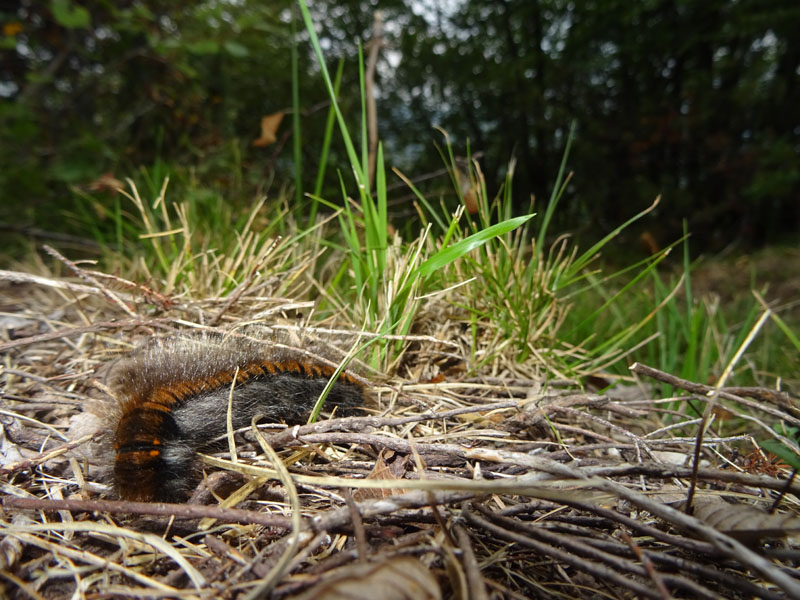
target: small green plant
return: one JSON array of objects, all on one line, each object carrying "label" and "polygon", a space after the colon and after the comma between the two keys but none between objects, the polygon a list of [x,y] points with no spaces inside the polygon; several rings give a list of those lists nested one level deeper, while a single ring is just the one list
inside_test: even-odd
[{"label": "small green plant", "polygon": [[[624,269],[603,278],[592,272],[586,275],[588,285],[571,294],[574,305],[563,331],[565,341],[581,344],[587,358],[583,368],[590,372],[607,372],[621,376],[627,375],[627,363],[636,360],[691,381],[710,384],[716,381],[747,336],[766,304],[751,296],[726,305],[713,295],[698,296],[694,291],[695,268],[690,257],[690,236],[685,227],[685,235],[660,253],[632,266],[645,265],[639,270]],[[786,342],[764,327],[753,342],[745,359],[736,371],[738,385],[768,384],[766,365],[778,363],[787,354],[780,349]],[[770,317],[797,352],[800,347],[790,327],[773,311]],[[680,270],[671,269],[665,260],[679,244],[682,249]],[[675,392],[669,384],[661,383],[660,395],[668,398]],[[792,369],[781,369],[786,374]]]},{"label": "small green plant", "polygon": [[[346,123],[338,104],[335,87],[329,75],[321,48],[305,0],[300,0],[300,7],[311,42],[319,63],[350,163],[358,193],[358,201],[350,200],[342,173],[340,177],[344,207],[339,220],[348,258],[332,281],[340,287],[347,278],[351,281],[356,297],[353,307],[353,321],[370,330],[384,334],[408,334],[419,306],[419,297],[425,293],[428,280],[437,272],[495,238],[516,229],[534,215],[509,218],[456,240],[451,236],[457,229],[461,213],[457,212],[450,220],[448,232],[432,252],[426,243],[427,229],[412,244],[389,243],[389,228],[387,206],[386,175],[382,145],[378,146],[374,196],[367,176],[368,168],[367,135],[366,130],[363,56],[359,47],[359,61],[362,105],[361,156],[357,153]],[[373,358],[373,364],[385,364],[390,358],[392,344],[381,344]],[[328,297],[342,296],[330,289]]]},{"label": "small green plant", "polygon": [[[591,350],[581,349],[574,344],[565,344],[560,332],[571,307],[572,298],[581,283],[594,278],[588,268],[606,246],[627,227],[647,213],[652,207],[632,217],[582,254],[568,235],[557,236],[547,247],[549,225],[572,175],[566,168],[574,132],[574,123],[568,136],[561,165],[543,214],[516,230],[491,239],[474,254],[466,257],[454,266],[455,282],[472,281],[476,283],[458,288],[457,298],[452,301],[468,312],[473,336],[473,360],[480,330],[496,330],[497,352],[509,345],[515,349],[515,360],[522,362],[533,356],[556,376],[585,371],[593,353],[602,360],[619,355],[626,337],[624,331],[611,346],[599,345]],[[476,198],[476,214],[467,223],[468,231],[477,231],[493,222],[507,220],[512,213],[512,189],[515,163],[512,159],[502,188],[493,200],[489,200],[485,181],[477,161],[469,161],[469,187]],[[457,165],[447,133],[443,132],[446,146],[440,152],[453,177],[453,183],[462,205],[466,205]],[[440,228],[444,229],[443,221],[420,192],[411,186],[424,210]],[[661,258],[633,265],[630,269],[642,269],[637,278],[644,277]],[[495,353],[484,348],[475,366],[491,361]],[[450,228],[444,233],[445,237],[462,234]],[[598,308],[592,317],[599,317],[608,306]],[[533,201],[527,213],[533,216]],[[442,285],[455,285],[451,280]]]}]

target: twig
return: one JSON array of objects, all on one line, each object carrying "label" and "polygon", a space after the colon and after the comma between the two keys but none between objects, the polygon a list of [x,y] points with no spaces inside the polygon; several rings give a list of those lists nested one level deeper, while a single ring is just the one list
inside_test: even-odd
[{"label": "twig", "polygon": [[769,510],[769,514],[774,514],[786,494],[791,488],[792,484],[797,476],[798,470],[797,468],[794,468],[790,476],[787,480],[785,486],[781,489],[779,494],[772,505]]},{"label": "twig", "polygon": [[176,302],[170,297],[154,290],[142,284],[133,282],[116,275],[104,273],[92,270],[86,270],[86,272],[101,279],[106,279],[120,286],[139,292],[146,301],[157,305],[164,310],[169,310]]},{"label": "twig", "polygon": [[[647,376],[700,396],[707,400],[709,394],[714,392],[714,387],[685,380],[641,363],[636,363],[629,368],[635,373]],[[758,409],[771,415],[785,420],[793,425],[800,426],[800,419],[784,411],[775,409],[770,406],[765,406],[741,396],[735,394],[734,391],[750,390],[754,388],[722,388],[719,392],[719,397],[724,399],[733,401],[749,407]],[[790,403],[786,408],[792,410],[793,408]]]},{"label": "twig", "polygon": [[356,542],[357,553],[359,560],[364,561],[368,560],[368,551],[366,533],[364,525],[359,512],[358,507],[353,498],[353,496],[349,489],[343,489],[342,494],[351,513],[354,534]]},{"label": "twig", "polygon": [[603,480],[597,482],[597,488],[611,492],[649,512],[711,543],[724,555],[755,571],[778,586],[791,597],[800,598],[800,583],[791,576],[772,563],[733,538],[685,513],[653,500],[642,494],[613,481]]},{"label": "twig", "polygon": [[671,599],[671,594],[664,584],[663,580],[656,570],[653,564],[638,545],[625,530],[621,530],[620,534],[623,540],[627,543],[646,570],[650,578],[665,600]]},{"label": "twig", "polygon": [[[478,505],[477,509],[487,518],[508,530],[514,531],[522,535],[527,535],[553,546],[561,546],[572,552],[606,564],[617,572],[622,571],[631,573],[644,578],[649,574],[646,566],[634,564],[615,554],[610,553],[596,545],[590,544],[591,535],[587,536],[583,528],[577,529],[575,534],[566,534],[530,524],[499,516],[482,505]],[[682,576],[666,575],[662,577],[675,587],[681,587],[692,593],[692,597],[699,598],[716,598],[716,595],[706,588]],[[663,598],[670,598],[670,593],[662,583],[658,588]],[[639,557],[640,561],[644,562],[647,557]],[[623,536],[628,535],[624,530],[620,530]]]},{"label": "twig", "polygon": [[68,510],[78,512],[105,512],[113,514],[131,514],[150,515],[188,519],[210,518],[232,523],[256,524],[284,529],[291,529],[291,518],[239,509],[197,505],[98,500],[51,500],[8,496],[2,499],[2,508],[12,508],[49,511]]},{"label": "twig", "polygon": [[15,472],[33,468],[61,455],[87,442],[93,438],[95,434],[89,434],[46,453],[41,453],[34,457],[0,468],[0,476],[4,476]]},{"label": "twig", "polygon": [[[762,586],[757,585],[748,580],[730,573],[723,568],[716,568],[702,564],[683,557],[664,552],[653,550],[643,551],[644,557],[653,562],[664,566],[671,571],[697,575],[708,581],[716,581],[739,593],[744,592],[753,597],[763,598],[767,600],[781,600],[786,597],[776,593]],[[633,551],[627,546],[618,542],[588,537],[584,541],[590,545],[605,549],[609,552],[631,556],[635,556]],[[702,557],[708,558],[709,554],[697,552]]]},{"label": "twig", "polygon": [[475,526],[485,530],[494,536],[514,542],[521,546],[531,548],[544,555],[569,565],[577,570],[588,573],[600,581],[609,581],[633,591],[640,597],[661,600],[660,595],[650,588],[632,579],[625,577],[614,570],[598,563],[589,561],[572,553],[531,538],[514,531],[510,531],[478,515],[471,510],[463,510],[462,514],[468,522]]},{"label": "twig", "polygon": [[[430,506],[430,499],[425,490],[415,490],[401,494],[397,494],[383,498],[366,500],[356,503],[360,514],[364,520],[406,509]],[[350,525],[352,516],[349,507],[345,506],[311,519],[311,526],[315,532],[336,531]],[[469,491],[455,491],[451,492],[435,492],[435,502],[440,505],[454,504],[475,498],[477,493]]]},{"label": "twig", "polygon": [[161,326],[174,320],[166,318],[156,318],[154,319],[134,319],[117,321],[117,320],[97,322],[89,325],[71,328],[66,328],[42,334],[26,337],[0,344],[0,352],[19,347],[42,342],[100,331],[106,329],[121,329],[129,327],[146,326]]},{"label": "twig", "polygon": [[74,263],[62,255],[56,250],[46,244],[41,247],[49,254],[64,264],[80,278],[86,282],[94,285],[101,293],[108,300],[122,309],[129,317],[136,318],[138,315],[118,296],[113,292],[104,287],[102,284]]},{"label": "twig", "polygon": [[470,538],[465,529],[459,525],[455,525],[454,530],[458,543],[458,545],[462,552],[462,561],[466,575],[470,593],[469,596],[470,600],[488,600],[489,597],[480,571],[480,567],[474,553]]},{"label": "twig", "polygon": [[367,109],[368,143],[368,184],[371,190],[374,180],[377,158],[378,142],[378,125],[374,86],[375,73],[379,53],[384,44],[383,37],[382,11],[376,10],[374,14],[373,31],[365,73],[365,93]]},{"label": "twig", "polygon": [[[591,476],[618,477],[641,475],[662,479],[679,478],[689,478],[692,473],[691,467],[678,466],[648,462],[632,464],[628,463],[608,466],[592,466],[580,467],[581,472]],[[697,472],[698,478],[702,480],[735,483],[755,488],[764,488],[778,490],[786,487],[786,481],[763,475],[755,475],[728,470],[700,467]],[[800,484],[793,484],[790,490],[793,494],[800,495]]]},{"label": "twig", "polygon": [[519,405],[519,401],[505,401],[477,406],[465,407],[442,412],[428,412],[407,417],[347,417],[322,421],[301,426],[291,427],[282,432],[268,437],[268,443],[274,447],[282,447],[298,439],[298,437],[335,431],[359,432],[370,429],[378,429],[386,427],[395,427],[428,420],[442,420],[465,414],[487,412],[511,408],[515,408]]},{"label": "twig", "polygon": [[[767,407],[747,402],[745,396],[758,400],[775,403],[785,408],[797,410],[793,407],[791,396],[785,392],[756,387],[722,387],[719,394],[721,398],[743,403],[748,406],[759,408],[774,415],[791,419],[793,416],[777,412],[771,412]],[[632,372],[649,377],[668,384],[674,387],[700,395],[705,396],[714,391],[714,387],[686,380],[641,363],[636,362],[629,368]]]}]

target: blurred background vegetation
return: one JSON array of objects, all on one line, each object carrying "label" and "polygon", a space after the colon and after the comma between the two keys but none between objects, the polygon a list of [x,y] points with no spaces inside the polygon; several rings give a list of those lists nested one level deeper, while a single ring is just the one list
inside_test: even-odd
[{"label": "blurred background vegetation", "polygon": [[[657,1],[433,0],[318,0],[311,8],[331,72],[345,59],[339,102],[352,123],[360,117],[357,42],[371,39],[374,12],[381,9],[385,37],[376,74],[378,120],[388,165],[398,167],[430,195],[455,206],[458,200],[434,142],[441,139],[434,126],[447,130],[457,151],[478,157],[491,194],[501,186],[510,157],[515,157],[514,200],[520,211],[550,194],[572,120],[578,127],[567,167],[576,174],[565,191],[551,232],[569,231],[587,242],[597,239],[663,194],[661,206],[622,238],[624,251],[650,252],[679,238],[686,218],[694,250],[752,249],[770,243],[796,240],[800,211],[800,4],[793,0],[661,0]],[[133,176],[144,196],[155,197],[168,173],[182,200],[248,206],[259,193],[281,198],[298,175],[304,192],[314,190],[329,103],[303,27],[292,27],[294,4],[288,0],[126,1],[25,0],[3,3],[0,72],[0,196],[0,221],[7,233],[84,235],[113,222],[115,181]],[[415,216],[408,188],[395,177],[389,181],[390,220],[401,225]],[[338,170],[348,173],[345,150],[334,137],[321,196],[339,196]],[[270,144],[257,144],[263,116],[287,114]],[[292,47],[297,48],[299,130],[292,129]],[[301,173],[295,173],[291,136],[302,130]]]}]

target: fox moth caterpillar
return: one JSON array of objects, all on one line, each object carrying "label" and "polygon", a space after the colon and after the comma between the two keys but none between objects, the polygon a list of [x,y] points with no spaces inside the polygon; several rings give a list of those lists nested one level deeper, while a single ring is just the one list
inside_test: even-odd
[{"label": "fox moth caterpillar", "polygon": [[[253,417],[258,415],[270,422],[284,422],[291,425],[304,423],[336,368],[332,365],[312,358],[306,353],[272,340],[266,341],[247,335],[203,333],[154,340],[119,362],[111,371],[111,388],[119,400],[110,424],[114,453],[113,476],[115,489],[122,499],[140,501],[176,501],[185,499],[198,482],[201,472],[197,452],[211,449],[227,433],[227,413],[232,384],[232,420],[234,430],[249,426]],[[337,406],[337,415],[351,415],[363,402],[363,386],[348,373],[342,372],[326,396],[325,407]]]}]

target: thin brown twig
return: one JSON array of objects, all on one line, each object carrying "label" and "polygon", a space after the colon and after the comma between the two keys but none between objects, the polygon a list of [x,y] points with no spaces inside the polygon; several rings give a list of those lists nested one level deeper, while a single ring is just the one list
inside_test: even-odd
[{"label": "thin brown twig", "polygon": [[663,580],[656,570],[653,564],[643,552],[640,547],[626,531],[620,529],[620,537],[627,543],[646,570],[649,576],[661,594],[664,600],[669,600],[672,596],[666,587]]},{"label": "thin brown twig", "polygon": [[[624,558],[588,543],[588,537],[582,527],[574,533],[562,533],[558,531],[551,531],[543,527],[500,516],[480,504],[475,507],[488,519],[509,530],[515,531],[521,535],[526,535],[553,546],[561,546],[574,553],[591,559],[599,563],[604,563],[617,572],[627,572],[645,578],[648,574],[646,566],[634,564]],[[682,588],[692,593],[693,597],[700,598],[715,598],[715,594],[706,588],[682,576],[663,575],[672,586]],[[658,588],[663,598],[670,598],[669,592],[664,585],[662,580],[662,585]],[[623,529],[621,533],[628,535]]]},{"label": "thin brown twig", "polygon": [[[642,475],[662,479],[678,478],[683,479],[690,477],[692,473],[691,467],[679,466],[650,462],[597,466],[588,466],[579,468],[587,475],[618,478],[627,476]],[[740,484],[754,488],[763,488],[776,490],[785,489],[787,481],[764,475],[756,475],[729,470],[706,467],[700,467],[697,472],[698,479],[708,481],[714,481]],[[790,489],[791,493],[800,496],[800,484],[794,483]]]},{"label": "thin brown twig", "polygon": [[74,263],[62,255],[55,249],[46,244],[41,247],[49,254],[64,264],[82,280],[95,286],[105,298],[123,310],[129,317],[134,318],[138,316],[122,299],[113,292],[109,290],[93,277]]},{"label": "thin brown twig", "polygon": [[661,600],[661,597],[650,588],[633,579],[627,578],[611,568],[599,563],[585,560],[584,558],[551,545],[507,529],[495,524],[471,510],[463,510],[462,514],[470,524],[484,530],[497,537],[511,541],[521,546],[530,548],[544,555],[569,565],[578,570],[590,574],[598,580],[611,582],[636,593],[639,597]]},{"label": "thin brown twig", "polygon": [[[773,403],[785,408],[797,410],[793,403],[793,399],[788,393],[759,387],[722,387],[719,394],[721,398],[743,403],[748,406],[755,407],[778,416],[790,418],[793,416],[782,412],[770,412],[767,407],[746,402],[746,397]],[[672,386],[701,396],[705,396],[714,391],[715,387],[690,381],[638,362],[629,367],[632,372],[649,377],[668,384]],[[798,420],[796,424],[800,424]]]},{"label": "thin brown twig", "polygon": [[[429,506],[440,529],[447,540],[448,543],[451,547],[456,545],[451,533],[445,523],[438,508],[435,497],[432,491],[426,490],[429,500]],[[417,472],[418,477],[422,480],[426,478],[426,469],[422,458],[418,451],[411,432],[409,431],[407,437],[410,451],[413,457]]]},{"label": "thin brown twig", "polygon": [[[394,513],[406,509],[426,507],[430,506],[430,499],[425,490],[415,490],[401,494],[397,494],[383,498],[366,500],[357,503],[360,515],[366,520],[379,516]],[[337,531],[349,525],[351,517],[349,508],[345,506],[331,511],[323,515],[311,518],[311,525],[314,531]],[[435,501],[437,505],[457,504],[476,497],[475,492],[465,491],[458,491],[454,492],[435,492]]]},{"label": "thin brown twig", "polygon": [[466,576],[470,594],[469,596],[470,600],[488,600],[488,596],[479,565],[472,547],[470,538],[465,528],[457,524],[454,529],[458,545],[462,552],[462,562]]},{"label": "thin brown twig", "polygon": [[351,513],[353,528],[359,560],[364,561],[368,560],[368,550],[366,538],[366,534],[363,522],[359,513],[358,507],[353,498],[353,496],[349,489],[343,489],[342,493],[347,506]]},{"label": "thin brown twig", "polygon": [[[724,568],[714,568],[724,566],[717,563],[712,566],[702,564],[684,557],[655,550],[642,551],[647,559],[663,566],[671,571],[694,574],[708,581],[716,582],[733,590],[769,600],[780,600],[786,597],[773,592],[765,587],[757,585],[746,579],[735,575]],[[590,545],[602,548],[609,552],[634,556],[633,551],[629,546],[610,540],[603,540],[587,537],[585,541]],[[698,552],[698,557],[707,558],[715,556]]]},{"label": "thin brown twig", "polygon": [[[581,460],[576,460],[572,466],[574,472],[586,477],[594,476],[615,477],[641,475],[662,479],[691,477],[692,468],[653,462],[627,463],[611,465],[581,465]],[[527,455],[500,449],[488,449],[451,444],[414,442],[418,450],[423,455],[453,456],[453,458],[523,465],[529,462]],[[313,444],[329,443],[348,444],[364,444],[405,453],[411,453],[411,445],[405,440],[384,435],[364,434],[359,432],[335,431],[337,432],[311,433],[292,438],[294,442]],[[705,467],[701,467],[698,471],[698,478],[702,480],[731,482],[750,486],[755,488],[782,489],[786,486],[786,481],[772,477]],[[800,484],[794,484],[791,488],[791,492],[800,495]],[[352,417],[340,421],[361,419],[361,417]],[[547,454],[539,457],[551,460]],[[290,441],[282,445],[290,445]]]},{"label": "thin brown twig", "polygon": [[35,456],[19,462],[0,468],[0,476],[4,476],[19,471],[30,469],[40,465],[67,452],[84,444],[93,438],[95,434],[89,434],[69,443],[65,444],[46,452],[42,452]]},{"label": "thin brown twig", "polygon": [[379,429],[387,427],[396,427],[412,423],[429,420],[442,420],[465,414],[489,412],[505,409],[517,408],[519,401],[503,401],[477,406],[464,407],[442,412],[427,411],[420,414],[406,417],[347,417],[327,420],[305,425],[288,428],[283,432],[267,437],[268,443],[274,447],[282,447],[296,440],[302,436],[338,431],[360,432],[369,429]]},{"label": "thin brown twig", "polygon": [[211,518],[226,522],[261,525],[291,530],[291,519],[287,517],[262,513],[247,510],[219,507],[182,504],[136,502],[103,500],[55,500],[7,496],[1,500],[3,508],[14,508],[32,510],[46,510],[50,511],[67,510],[78,512],[106,512],[112,514],[130,514],[149,515],[190,519]]},{"label": "thin brown twig", "polygon": [[0,352],[32,344],[49,341],[56,339],[68,337],[101,331],[107,329],[121,329],[130,327],[147,326],[153,326],[157,327],[164,326],[168,323],[173,322],[173,319],[167,318],[156,318],[152,319],[140,319],[116,320],[96,322],[85,326],[66,328],[42,334],[25,337],[0,344]]},{"label": "thin brown twig", "polygon": [[769,514],[774,514],[777,509],[781,503],[787,492],[790,491],[792,484],[796,478],[798,472],[798,468],[794,468],[790,476],[787,480],[784,487],[780,490],[779,494],[773,503],[769,510]]},{"label": "thin brown twig", "polygon": [[122,287],[134,290],[146,300],[158,306],[163,310],[167,310],[176,304],[174,300],[168,296],[146,286],[140,283],[136,283],[116,275],[104,273],[99,271],[89,270],[84,270],[88,273],[98,278],[108,280]]}]

